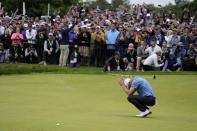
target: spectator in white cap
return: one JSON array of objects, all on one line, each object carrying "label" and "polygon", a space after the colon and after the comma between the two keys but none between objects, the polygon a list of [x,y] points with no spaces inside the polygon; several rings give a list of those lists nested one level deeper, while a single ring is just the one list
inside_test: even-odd
[{"label": "spectator in white cap", "polygon": [[87,66],[88,62],[89,52],[90,47],[91,35],[87,30],[87,26],[83,26],[80,33],[79,32],[78,39],[79,47],[79,51],[83,56],[82,60],[81,58],[81,63],[86,64]]},{"label": "spectator in white cap", "polygon": [[57,64],[57,53],[59,49],[59,45],[57,40],[53,37],[53,33],[50,32],[48,35],[48,40],[45,40],[44,44],[44,48],[43,59],[44,63],[42,64],[47,65],[46,63],[48,62],[50,64]]},{"label": "spectator in white cap", "polygon": [[152,21],[151,14],[149,13],[147,13],[145,20],[145,25],[148,26],[151,24],[154,24],[153,19]]},{"label": "spectator in white cap", "polygon": [[143,64],[143,68],[145,71],[156,70],[160,70],[160,66],[161,68],[164,64],[165,63],[159,64],[158,62],[160,61],[162,52],[160,51],[162,50],[156,50],[154,54],[151,55],[142,62]]},{"label": "spectator in white cap", "polygon": [[[155,105],[156,101],[156,99],[152,90],[152,88],[148,82],[148,81],[140,77],[135,77],[133,78],[128,78],[124,79],[120,78],[118,82],[121,87],[123,90],[128,96],[127,98],[129,102],[133,104],[137,109],[141,111],[142,112],[138,115],[135,116],[137,117],[146,117],[146,116],[151,114],[153,112],[146,106],[151,106]],[[138,95],[134,95],[134,94],[137,90]]]}]

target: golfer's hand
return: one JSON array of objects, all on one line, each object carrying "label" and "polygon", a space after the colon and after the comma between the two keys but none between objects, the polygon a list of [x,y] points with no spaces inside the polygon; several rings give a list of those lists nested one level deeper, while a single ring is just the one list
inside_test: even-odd
[{"label": "golfer's hand", "polygon": [[124,83],[124,81],[121,77],[118,82],[121,87]]}]

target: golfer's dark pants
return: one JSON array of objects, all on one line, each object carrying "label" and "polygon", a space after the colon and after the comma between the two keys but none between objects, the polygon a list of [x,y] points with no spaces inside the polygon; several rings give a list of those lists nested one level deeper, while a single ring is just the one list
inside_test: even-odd
[{"label": "golfer's dark pants", "polygon": [[128,101],[131,103],[137,108],[141,111],[143,112],[147,109],[150,109],[146,106],[151,106],[155,105],[155,97],[153,96],[143,96],[135,95],[132,95],[128,96]]}]

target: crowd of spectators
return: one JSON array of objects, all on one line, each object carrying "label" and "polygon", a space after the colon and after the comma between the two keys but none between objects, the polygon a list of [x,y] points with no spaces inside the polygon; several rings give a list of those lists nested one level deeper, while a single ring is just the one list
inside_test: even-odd
[{"label": "crowd of spectators", "polygon": [[186,7],[183,11],[180,19],[174,14],[172,10],[165,11],[161,10],[158,14],[148,9],[143,5],[132,5],[131,10],[121,6],[115,10],[89,9],[85,3],[79,10],[75,5],[62,17],[55,13],[50,17],[29,17],[18,14],[17,11],[10,17],[7,12],[3,12],[3,6],[0,10],[0,62],[14,63],[21,62],[46,64],[58,64],[61,66],[80,67],[80,65],[91,65],[100,67],[104,65],[103,71],[120,70],[131,70],[136,69],[137,71],[152,70],[172,71],[189,70],[197,70],[197,10],[194,16],[190,16],[190,12]]}]

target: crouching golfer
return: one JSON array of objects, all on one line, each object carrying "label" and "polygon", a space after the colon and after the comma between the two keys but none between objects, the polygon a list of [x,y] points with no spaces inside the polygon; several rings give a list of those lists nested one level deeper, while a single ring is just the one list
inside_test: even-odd
[{"label": "crouching golfer", "polygon": [[[129,79],[129,78],[124,79],[120,78],[119,81],[120,86],[121,86],[124,91],[128,96],[128,101],[133,104],[136,108],[137,108],[142,112],[138,115],[135,116],[137,117],[145,117],[150,114],[152,113],[148,107],[146,106],[151,106],[155,105],[155,98],[151,87],[147,80],[144,79],[140,77],[134,77],[133,79]],[[138,93],[138,95],[133,95],[136,90]]]}]

